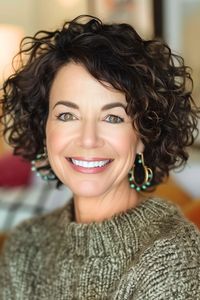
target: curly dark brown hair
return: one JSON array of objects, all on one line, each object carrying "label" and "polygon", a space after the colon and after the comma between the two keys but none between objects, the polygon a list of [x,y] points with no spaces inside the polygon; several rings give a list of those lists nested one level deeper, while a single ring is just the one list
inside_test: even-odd
[{"label": "curly dark brown hair", "polygon": [[127,114],[132,117],[134,127],[138,132],[145,147],[144,156],[146,165],[152,169],[154,174],[153,185],[160,183],[169,174],[169,170],[183,165],[188,160],[187,147],[192,144],[197,133],[197,121],[200,111],[195,105],[191,95],[192,87],[192,81],[189,68],[185,66],[184,61],[180,56],[175,55],[165,43],[159,40],[143,40],[129,24],[104,24],[97,18],[90,16],[80,16],[70,22],[66,22],[60,30],[52,31],[39,31],[32,37],[27,37],[22,40],[19,55],[21,59],[21,67],[11,76],[3,84],[2,112],[0,119],[4,126],[4,133],[10,145],[14,146],[14,153],[30,160],[34,159],[37,154],[43,152],[45,137],[45,127],[48,114],[49,91],[56,74],[61,67],[71,61],[84,65],[91,75],[101,82],[108,82],[116,89],[125,93],[127,102]]}]

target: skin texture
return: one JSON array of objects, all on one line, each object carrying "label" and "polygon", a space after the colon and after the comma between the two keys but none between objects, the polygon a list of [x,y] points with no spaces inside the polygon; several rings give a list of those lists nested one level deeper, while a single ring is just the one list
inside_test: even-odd
[{"label": "skin texture", "polygon": [[[125,95],[108,85],[104,86],[94,78],[90,74],[82,65],[70,62],[59,70],[54,80],[50,91],[49,108],[49,113],[46,128],[46,144],[48,153],[49,161],[55,173],[62,182],[71,189],[74,195],[75,213],[76,221],[80,223],[86,223],[94,221],[101,221],[109,218],[116,214],[136,206],[139,200],[139,196],[134,190],[130,189],[127,175],[133,164],[136,153],[143,151],[143,146],[136,133],[133,128],[130,117],[126,114],[125,109],[121,106],[105,109],[105,105],[117,102],[120,105],[126,106],[126,102]],[[84,160],[90,160],[95,158],[108,159],[113,160],[103,171],[97,172],[94,171],[90,174],[74,169],[72,164],[66,159],[70,157],[77,158]],[[79,108],[68,107],[64,104],[67,101],[74,104]]]}]

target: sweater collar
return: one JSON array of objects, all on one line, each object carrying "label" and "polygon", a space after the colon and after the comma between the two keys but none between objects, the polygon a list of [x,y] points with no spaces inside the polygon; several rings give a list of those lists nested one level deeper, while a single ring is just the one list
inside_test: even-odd
[{"label": "sweater collar", "polygon": [[126,255],[130,255],[137,252],[140,246],[141,242],[146,244],[155,233],[156,228],[154,228],[153,224],[158,224],[158,221],[170,214],[174,213],[175,207],[161,200],[153,198],[145,198],[139,203],[137,207],[129,209],[125,212],[120,213],[107,220],[101,222],[81,223],[76,223],[73,219],[73,200],[70,201],[62,212],[60,216],[58,224],[63,231],[63,238],[67,240],[67,249],[72,255],[87,256],[111,256],[119,255],[119,253]]}]

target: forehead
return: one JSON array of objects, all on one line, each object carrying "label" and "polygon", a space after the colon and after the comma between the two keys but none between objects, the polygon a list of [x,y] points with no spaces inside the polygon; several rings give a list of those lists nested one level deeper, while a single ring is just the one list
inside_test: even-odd
[{"label": "forehead", "polygon": [[50,105],[54,104],[58,101],[63,100],[68,100],[76,102],[80,104],[81,101],[88,102],[86,100],[94,102],[101,99],[102,104],[109,102],[119,101],[126,104],[125,94],[115,89],[108,83],[101,83],[96,79],[87,71],[85,67],[80,64],[78,64],[71,62],[61,68],[57,73],[53,82],[50,92]]}]

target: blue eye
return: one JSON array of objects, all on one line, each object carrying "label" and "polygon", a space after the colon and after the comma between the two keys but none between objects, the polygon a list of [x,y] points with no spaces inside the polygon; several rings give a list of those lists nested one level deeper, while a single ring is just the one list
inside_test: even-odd
[{"label": "blue eye", "polygon": [[72,114],[68,112],[66,113],[61,113],[57,116],[57,120],[58,119],[65,122],[70,121],[76,120],[77,118]]},{"label": "blue eye", "polygon": [[114,115],[108,115],[107,117],[106,115],[105,121],[109,123],[114,123],[112,124],[120,123],[124,122],[124,119],[118,116]]}]

